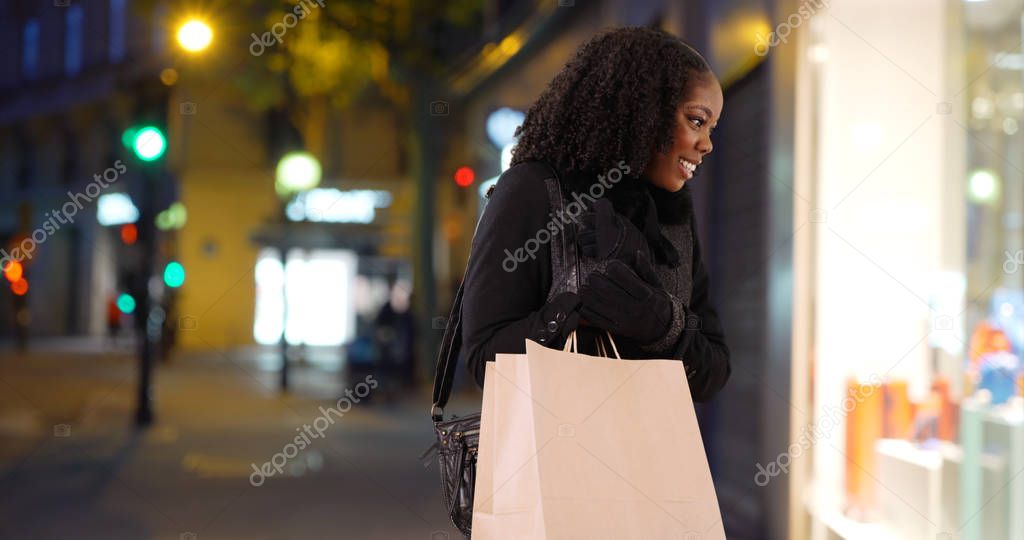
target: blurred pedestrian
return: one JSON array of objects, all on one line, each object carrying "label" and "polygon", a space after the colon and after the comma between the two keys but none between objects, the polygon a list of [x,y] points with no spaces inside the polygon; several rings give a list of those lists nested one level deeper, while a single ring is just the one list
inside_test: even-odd
[{"label": "blurred pedestrian", "polygon": [[382,393],[390,399],[401,394],[401,390],[409,388],[413,382],[414,317],[410,309],[410,299],[409,286],[393,277],[389,281],[389,299],[382,306],[375,319],[375,334],[378,353],[377,371],[384,380],[382,384]]}]

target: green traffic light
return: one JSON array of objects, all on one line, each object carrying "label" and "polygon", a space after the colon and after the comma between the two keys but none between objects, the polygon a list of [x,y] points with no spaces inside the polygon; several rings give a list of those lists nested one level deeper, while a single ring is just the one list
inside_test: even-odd
[{"label": "green traffic light", "polygon": [[117,307],[122,313],[129,314],[133,313],[135,311],[136,305],[135,299],[130,295],[126,293],[122,293],[118,298],[116,302]]},{"label": "green traffic light", "polygon": [[175,261],[171,261],[165,266],[163,277],[165,283],[168,287],[175,288],[179,287],[185,282],[185,271],[182,265]]},{"label": "green traffic light", "polygon": [[138,128],[132,127],[125,131],[123,139],[128,145],[140,160],[149,162],[160,158],[165,153],[167,144],[165,136],[159,128],[152,126],[143,126]]}]

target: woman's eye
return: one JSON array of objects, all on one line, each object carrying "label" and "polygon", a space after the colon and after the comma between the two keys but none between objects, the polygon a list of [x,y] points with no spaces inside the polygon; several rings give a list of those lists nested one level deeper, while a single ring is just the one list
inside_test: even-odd
[{"label": "woman's eye", "polygon": [[698,128],[703,126],[705,122],[705,120],[701,118],[697,117],[692,117],[691,120]]}]

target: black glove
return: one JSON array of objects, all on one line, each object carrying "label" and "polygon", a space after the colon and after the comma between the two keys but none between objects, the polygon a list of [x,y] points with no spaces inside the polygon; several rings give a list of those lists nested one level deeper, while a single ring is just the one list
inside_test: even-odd
[{"label": "black glove", "polygon": [[580,231],[578,235],[578,243],[583,254],[589,257],[604,260],[615,258],[622,260],[632,267],[636,265],[635,255],[637,251],[650,254],[648,242],[640,230],[630,221],[616,212],[610,200],[603,198],[597,200],[594,205],[595,211],[580,214]]},{"label": "black glove", "polygon": [[531,339],[548,347],[558,347],[562,345],[569,334],[578,327],[580,319],[579,307],[581,306],[581,299],[576,293],[565,292],[557,295],[539,310],[535,326],[531,331]]},{"label": "black glove", "polygon": [[660,339],[668,330],[672,322],[673,312],[670,298],[663,289],[647,257],[642,253],[636,253],[639,274],[620,260],[612,260],[603,271],[595,271],[588,276],[589,282],[580,292],[582,303],[580,314],[588,322],[615,335],[633,339],[642,345],[650,344]]}]

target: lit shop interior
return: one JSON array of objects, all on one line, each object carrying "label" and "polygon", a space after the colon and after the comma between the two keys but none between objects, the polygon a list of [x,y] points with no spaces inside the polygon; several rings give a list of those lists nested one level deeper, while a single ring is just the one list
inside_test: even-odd
[{"label": "lit shop interior", "polygon": [[1024,53],[1021,49],[1024,1],[882,2],[838,0],[809,20],[799,39],[795,204],[794,340],[791,447],[762,480],[789,482],[791,517],[808,538],[1024,539],[1024,338]]},{"label": "lit shop interior", "polygon": [[[346,361],[359,361],[374,350],[374,322],[385,303],[402,312],[409,310],[411,286],[411,267],[405,258],[387,255],[382,249],[388,242],[391,219],[381,215],[381,210],[391,207],[394,198],[389,191],[349,182],[326,182],[321,186],[315,158],[303,153],[281,160],[287,165],[294,158],[293,170],[279,169],[277,185],[282,204],[282,215],[265,223],[253,233],[252,240],[260,247],[254,271],[255,285],[254,341],[258,344],[286,348],[290,359],[315,364],[328,369],[340,369]],[[286,186],[284,179],[306,178],[306,168],[315,169],[314,179]],[[271,346],[263,357],[269,365],[276,365],[280,360]]]}]

